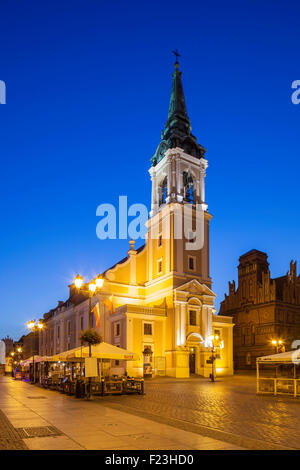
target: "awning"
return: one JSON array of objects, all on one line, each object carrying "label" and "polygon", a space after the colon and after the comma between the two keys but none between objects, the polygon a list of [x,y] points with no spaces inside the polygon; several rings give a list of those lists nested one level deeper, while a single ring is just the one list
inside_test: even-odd
[{"label": "awning", "polygon": [[300,364],[300,349],[295,349],[297,350],[294,350],[282,353],[266,356],[261,357],[257,358],[257,362],[262,363],[291,363]]},{"label": "awning", "polygon": [[33,358],[35,363],[42,362],[43,360],[43,358],[39,356],[36,356],[32,357],[34,356],[31,357],[26,359],[20,362],[20,365],[26,367],[24,366],[29,366],[32,362],[33,364]]},{"label": "awning", "polygon": [[[139,360],[139,355],[118,347],[112,345],[104,342],[99,344],[91,347],[92,357],[103,359],[124,360],[129,361],[135,361]],[[42,358],[42,362],[63,361],[71,361],[77,359],[89,357],[89,346],[85,346],[66,351],[50,357],[46,356]]]}]

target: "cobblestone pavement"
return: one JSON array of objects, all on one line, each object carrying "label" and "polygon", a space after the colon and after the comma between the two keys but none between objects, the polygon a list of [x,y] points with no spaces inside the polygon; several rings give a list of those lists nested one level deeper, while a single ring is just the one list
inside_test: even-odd
[{"label": "cobblestone pavement", "polygon": [[163,423],[126,413],[123,409],[116,410],[106,406],[106,396],[101,402],[81,400],[53,391],[48,390],[3,376],[0,380],[0,449],[61,450],[190,450],[239,450],[244,447],[223,440],[199,434]]},{"label": "cobblestone pavement", "polygon": [[28,448],[20,437],[15,429],[7,418],[5,414],[0,410],[0,450],[25,450]]},{"label": "cobblestone pavement", "polygon": [[272,449],[289,448],[300,449],[300,400],[291,398],[256,395],[256,380],[255,376],[239,374],[232,377],[220,378],[214,383],[202,378],[180,379],[163,378],[147,380],[145,384],[145,396],[123,396],[105,397],[105,405],[148,418],[180,428],[185,429],[251,449]]}]

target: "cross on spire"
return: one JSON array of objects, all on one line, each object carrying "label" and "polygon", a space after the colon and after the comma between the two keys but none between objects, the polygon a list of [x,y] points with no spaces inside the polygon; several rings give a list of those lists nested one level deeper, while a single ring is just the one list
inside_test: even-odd
[{"label": "cross on spire", "polygon": [[178,51],[178,49],[175,50],[171,52],[174,54],[176,58],[176,62],[174,62],[178,64],[178,57],[182,57],[181,56]]}]

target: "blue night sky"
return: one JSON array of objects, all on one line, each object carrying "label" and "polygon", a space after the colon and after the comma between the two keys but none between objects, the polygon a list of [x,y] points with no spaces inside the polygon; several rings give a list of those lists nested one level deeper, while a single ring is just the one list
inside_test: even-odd
[{"label": "blue night sky", "polygon": [[1,207],[0,284],[1,307],[0,337],[8,334],[17,339],[26,331],[24,322],[39,317],[69,295],[67,285],[79,271],[86,279],[104,270],[126,255],[129,245],[127,240],[101,241],[96,237],[96,207],[103,202],[117,204],[119,195],[128,195],[129,204],[137,202],[150,204],[151,187],[148,169],[167,117],[174,60],[171,51],[177,47],[182,55],[180,62],[187,105],[194,133],[207,152],[209,163],[206,191],[209,210],[214,216],[211,223],[211,272],[218,305],[227,289],[228,280],[236,279],[238,258],[243,253],[253,248],[268,252],[273,278],[287,272],[291,258],[299,259],[299,237],[300,107],[291,103],[291,83],[300,78],[299,59],[299,1],[258,0],[201,2],[197,1],[156,1],[146,2],[86,0],[39,2],[41,1],[1,1],[0,58],[0,77],[7,85],[7,105],[0,105]]}]

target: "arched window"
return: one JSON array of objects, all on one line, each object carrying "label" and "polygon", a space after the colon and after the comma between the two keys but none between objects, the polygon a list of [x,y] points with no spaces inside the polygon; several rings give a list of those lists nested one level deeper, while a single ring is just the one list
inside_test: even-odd
[{"label": "arched window", "polygon": [[193,179],[190,174],[189,172],[183,172],[183,176],[184,196],[184,200],[189,203],[194,204],[194,188]]},{"label": "arched window", "polygon": [[164,204],[166,203],[167,193],[167,175],[162,182],[159,193],[160,195],[160,205]]}]

